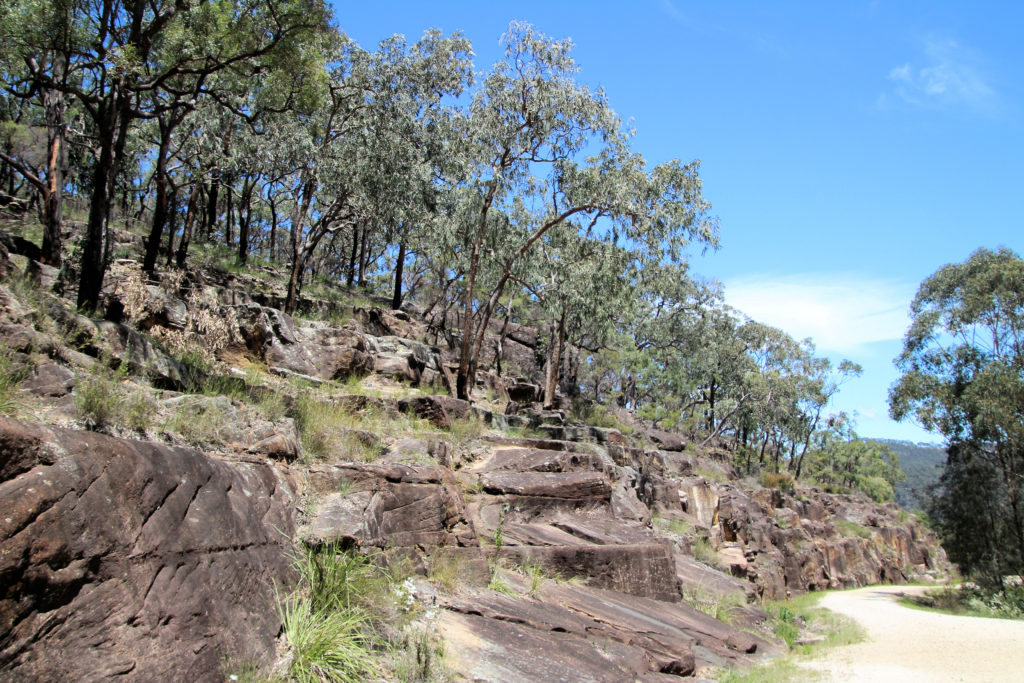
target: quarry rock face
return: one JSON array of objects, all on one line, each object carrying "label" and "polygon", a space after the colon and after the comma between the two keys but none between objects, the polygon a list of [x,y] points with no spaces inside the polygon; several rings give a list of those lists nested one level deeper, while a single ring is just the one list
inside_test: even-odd
[{"label": "quarry rock face", "polygon": [[0,652],[0,678],[11,680],[215,680],[225,657],[261,658],[272,652],[280,624],[275,588],[290,583],[294,504],[292,488],[281,474],[261,461],[228,461],[208,457],[200,452],[0,419]]}]

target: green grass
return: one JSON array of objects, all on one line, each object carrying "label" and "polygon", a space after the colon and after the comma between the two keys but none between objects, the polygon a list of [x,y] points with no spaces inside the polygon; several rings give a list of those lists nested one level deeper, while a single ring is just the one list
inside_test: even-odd
[{"label": "green grass", "polygon": [[928,591],[922,596],[905,596],[900,598],[900,604],[912,608],[961,616],[983,617],[1020,620],[1024,618],[1024,586],[1006,586],[1003,591],[987,592],[971,584],[959,587],[940,587]]},{"label": "green grass", "polygon": [[287,670],[288,679],[297,683],[317,683],[324,681],[354,682],[367,680],[367,675],[376,670],[378,657],[375,651],[379,646],[379,639],[372,633],[365,615],[358,611],[337,611],[325,612],[315,610],[312,603],[297,596],[292,596],[283,600],[282,615],[284,638],[288,645],[290,658]]},{"label": "green grass", "polygon": [[767,662],[745,669],[731,669],[719,671],[717,680],[721,683],[785,683],[811,681],[819,681],[823,678],[822,674],[801,667],[791,659],[785,658],[776,658]]},{"label": "green grass", "polygon": [[422,611],[413,580],[407,577],[408,564],[393,556],[387,563],[383,554],[364,555],[354,550],[343,550],[336,543],[315,548],[302,548],[294,562],[300,579],[295,592],[280,598],[284,648],[283,667],[268,673],[261,667],[240,667],[252,681],[276,680],[274,676],[299,683],[330,681],[398,680],[405,681],[448,681],[450,677],[443,663],[444,644],[439,635],[428,626],[413,626],[412,621]]},{"label": "green grass", "polygon": [[504,576],[501,569],[496,568],[492,572],[490,580],[487,586],[490,590],[500,593],[510,595],[517,595],[517,592],[507,580]]},{"label": "green grass", "polygon": [[[865,631],[853,620],[823,608],[817,607],[818,602],[824,594],[820,592],[809,592],[796,595],[788,600],[776,602],[770,601],[764,604],[765,611],[769,614],[776,636],[785,642],[790,651],[807,655],[816,648],[847,645],[862,641],[865,637]],[[797,641],[805,630],[825,637],[821,643],[809,645],[800,645]]]},{"label": "green grass", "polygon": [[699,585],[695,586],[683,585],[682,590],[682,602],[724,623],[732,623],[735,608],[746,606],[746,597],[742,592],[738,591],[731,592],[724,595],[718,595],[704,589]]},{"label": "green grass", "polygon": [[222,443],[222,431],[230,423],[228,410],[222,405],[215,403],[204,404],[192,402],[179,405],[173,414],[163,421],[162,429],[167,432],[178,435],[186,442],[195,446],[201,446]]},{"label": "green grass", "polygon": [[759,483],[766,488],[773,489],[778,489],[782,491],[789,492],[793,491],[795,484],[793,477],[787,472],[762,472],[759,477]]},{"label": "green grass", "polygon": [[840,519],[834,521],[833,525],[838,533],[844,537],[857,537],[869,539],[873,536],[871,530],[857,523],[847,520]]},{"label": "green grass", "polygon": [[427,566],[427,579],[449,592],[453,592],[458,588],[464,572],[461,559],[455,552],[443,552],[443,548],[438,548],[428,557]]},{"label": "green grass", "polygon": [[18,366],[14,362],[14,353],[5,346],[0,346],[0,414],[7,415],[12,415],[16,413],[20,404],[19,393],[19,387],[27,376],[27,370]]}]

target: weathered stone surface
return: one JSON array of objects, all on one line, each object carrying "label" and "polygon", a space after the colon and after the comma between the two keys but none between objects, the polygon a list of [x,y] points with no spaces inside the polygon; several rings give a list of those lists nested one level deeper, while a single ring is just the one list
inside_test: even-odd
[{"label": "weathered stone surface", "polygon": [[[327,492],[309,524],[300,531],[305,542],[316,544],[337,541],[368,547],[414,547],[426,550],[447,545],[459,546],[478,545],[473,527],[466,518],[464,505],[455,480],[450,470],[438,466],[364,465],[354,463],[341,466],[316,466],[310,473],[310,484],[314,490]],[[336,491],[341,485],[348,489],[343,492]]]},{"label": "weathered stone surface", "polygon": [[676,582],[674,558],[668,548],[662,544],[624,545],[582,545],[577,543],[569,546],[509,546],[501,550],[509,556],[539,564],[549,573],[567,577],[577,577],[585,579],[588,584],[633,595],[671,602],[678,602],[680,595]]},{"label": "weathered stone surface", "polygon": [[517,381],[507,387],[509,399],[517,403],[532,403],[541,399],[542,391],[539,385],[523,381]]},{"label": "weathered stone surface", "polygon": [[196,384],[198,376],[190,366],[180,363],[154,344],[150,339],[124,324],[103,320],[96,320],[77,314],[74,318],[74,323],[79,331],[78,340],[82,344],[98,346],[93,353],[107,353],[131,373],[147,377],[156,385],[166,389],[181,390],[188,389]]},{"label": "weathered stone surface", "polygon": [[21,385],[22,389],[40,396],[55,397],[65,396],[73,389],[75,382],[74,374],[65,367],[56,363],[48,362],[35,367],[30,376],[23,381]]},{"label": "weathered stone surface", "polygon": [[271,467],[259,462],[217,460],[198,452],[0,419],[0,678],[15,680],[96,680],[118,677],[128,680],[219,680],[223,658],[262,659],[271,655],[280,623],[273,587],[290,581],[290,537],[294,527],[291,489]]},{"label": "weathered stone surface", "polygon": [[684,510],[697,519],[700,524],[709,528],[717,524],[718,518],[718,509],[719,497],[715,490],[706,480],[698,479],[681,483],[680,488],[685,501]]},{"label": "weathered stone surface", "polygon": [[448,396],[438,395],[403,398],[398,403],[399,410],[427,420],[439,428],[446,429],[451,427],[452,420],[465,418],[472,413],[472,406],[466,401]]},{"label": "weathered stone surface", "polygon": [[637,496],[632,479],[623,476],[616,484],[613,490],[610,502],[612,514],[618,519],[635,521],[645,525],[651,518],[651,512]]},{"label": "weathered stone surface", "polygon": [[685,450],[686,442],[682,435],[660,430],[649,430],[647,433],[648,438],[656,444],[662,451],[679,452]]},{"label": "weathered stone surface", "polygon": [[318,321],[300,321],[278,310],[253,304],[246,304],[232,308],[239,322],[239,330],[245,346],[269,366],[322,379],[345,379],[353,375],[365,375],[374,369],[374,357],[368,352],[364,335],[351,328]]},{"label": "weathered stone surface", "polygon": [[[478,591],[460,598],[444,598],[441,624],[450,645],[451,659],[456,668],[478,679],[500,681],[551,680],[584,681],[667,681],[692,674],[701,667],[753,662],[747,653],[779,651],[777,647],[759,638],[742,633],[683,604],[674,604],[592,588],[546,583],[529,599]],[[514,587],[525,590],[514,578]]]},{"label": "weathered stone surface", "polygon": [[592,471],[601,472],[605,470],[605,465],[599,456],[591,453],[576,453],[543,449],[511,447],[495,449],[494,456],[474,469],[489,471],[551,472]]},{"label": "weathered stone surface", "polygon": [[[859,586],[883,582],[903,582],[920,571],[928,572],[949,565],[934,537],[913,521],[899,521],[897,511],[880,507],[858,497],[825,494],[818,489],[803,489],[799,500],[781,491],[762,489],[748,495],[727,486],[717,506],[723,541],[736,544],[729,563],[733,572],[744,576],[756,585],[759,593],[770,598],[784,598],[787,592]],[[829,519],[843,519],[860,526],[859,535],[846,538],[837,532]],[[741,548],[746,566],[736,555]]]},{"label": "weathered stone surface", "polygon": [[551,473],[547,472],[495,472],[482,475],[481,482],[485,492],[496,495],[505,494],[527,497],[536,497],[555,498],[574,501],[609,500],[611,495],[611,484],[603,474],[592,472]]}]

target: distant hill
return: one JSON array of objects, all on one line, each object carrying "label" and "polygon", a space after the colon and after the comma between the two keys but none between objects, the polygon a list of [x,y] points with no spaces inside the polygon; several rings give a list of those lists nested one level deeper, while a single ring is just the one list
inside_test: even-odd
[{"label": "distant hill", "polygon": [[907,476],[907,480],[895,488],[895,500],[903,507],[909,509],[922,508],[922,503],[914,492],[923,492],[926,487],[939,479],[946,459],[945,449],[939,445],[887,439],[869,439],[887,445],[898,455],[900,465]]}]

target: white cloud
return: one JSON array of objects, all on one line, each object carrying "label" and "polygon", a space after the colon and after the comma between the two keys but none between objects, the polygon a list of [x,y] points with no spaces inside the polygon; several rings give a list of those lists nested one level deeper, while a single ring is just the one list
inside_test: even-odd
[{"label": "white cloud", "polygon": [[726,301],[752,318],[782,329],[797,339],[812,338],[818,350],[849,354],[862,351],[865,344],[902,339],[909,324],[908,309],[917,285],[902,282],[852,274],[805,273],[785,276],[749,275],[724,282]]},{"label": "white cloud", "polygon": [[981,113],[993,113],[998,104],[998,96],[977,64],[977,59],[973,53],[955,41],[932,38],[924,41],[920,63],[908,62],[890,69],[887,79],[893,83],[893,92],[899,99],[916,106],[963,106]]}]

